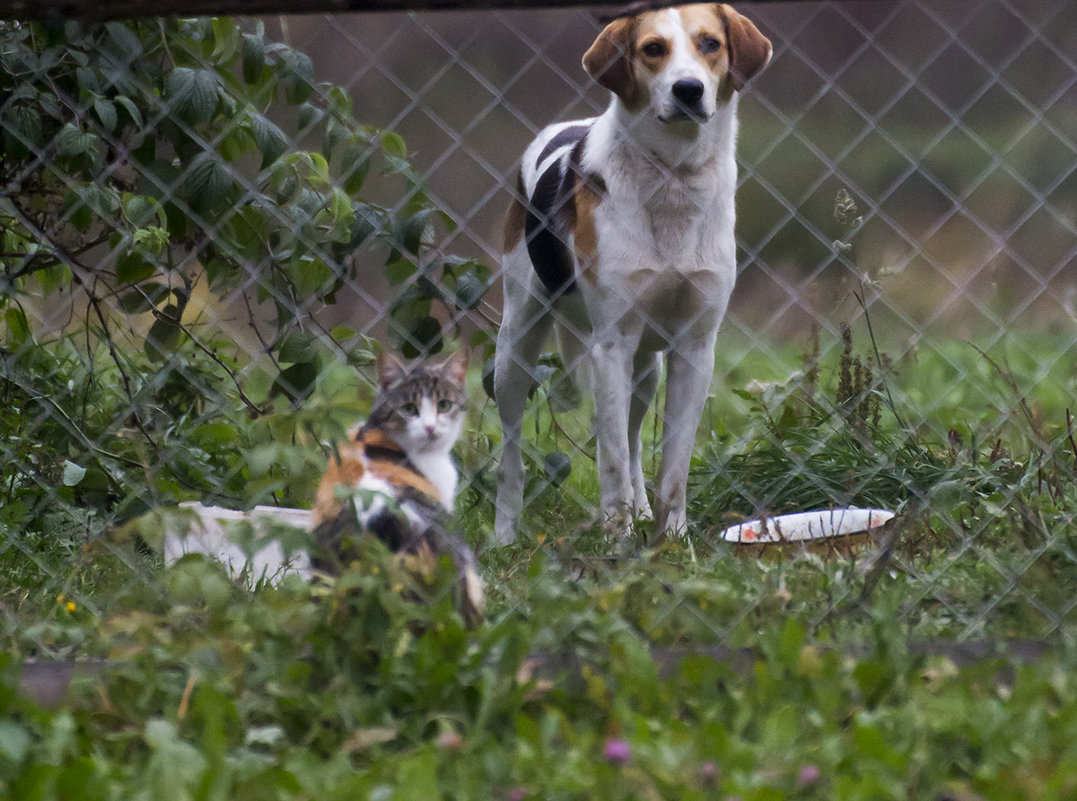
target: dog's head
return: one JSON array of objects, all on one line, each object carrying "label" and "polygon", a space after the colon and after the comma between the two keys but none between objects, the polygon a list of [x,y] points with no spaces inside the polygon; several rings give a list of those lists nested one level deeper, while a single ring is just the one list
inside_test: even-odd
[{"label": "dog's head", "polygon": [[662,122],[706,122],[716,111],[720,100],[741,89],[748,80],[766,66],[772,54],[772,43],[761,34],[753,23],[726,4],[706,4],[700,3],[656,10],[614,20],[601,33],[583,57],[584,69],[601,85],[615,93],[629,110],[638,113],[649,112]]}]

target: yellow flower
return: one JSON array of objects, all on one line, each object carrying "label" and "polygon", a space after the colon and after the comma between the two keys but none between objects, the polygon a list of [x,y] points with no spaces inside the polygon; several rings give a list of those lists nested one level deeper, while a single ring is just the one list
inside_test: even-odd
[{"label": "yellow flower", "polygon": [[76,611],[77,607],[76,603],[72,601],[68,601],[65,606],[65,608],[69,613],[73,613]]}]

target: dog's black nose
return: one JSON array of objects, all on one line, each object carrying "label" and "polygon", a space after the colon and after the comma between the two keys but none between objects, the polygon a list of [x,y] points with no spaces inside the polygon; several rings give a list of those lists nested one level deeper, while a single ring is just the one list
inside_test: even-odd
[{"label": "dog's black nose", "polygon": [[672,89],[672,93],[676,101],[686,107],[693,107],[697,105],[702,98],[704,93],[704,86],[701,81],[693,79],[685,79],[674,82]]}]

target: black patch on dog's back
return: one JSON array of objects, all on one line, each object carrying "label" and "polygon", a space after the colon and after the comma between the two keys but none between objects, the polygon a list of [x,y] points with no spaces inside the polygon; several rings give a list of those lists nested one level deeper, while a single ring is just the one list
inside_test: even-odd
[{"label": "black patch on dog's back", "polygon": [[535,163],[539,165],[554,152],[560,148],[570,145],[575,145],[586,136],[590,128],[590,124],[569,126],[552,137],[543,149]]},{"label": "black patch on dog's back", "polygon": [[568,158],[559,158],[545,170],[539,178],[529,201],[524,230],[528,253],[534,268],[543,284],[551,295],[567,294],[576,290],[573,257],[566,243],[575,223],[575,187],[589,124],[569,127],[555,135],[542,151],[539,162],[560,147],[575,144]]}]

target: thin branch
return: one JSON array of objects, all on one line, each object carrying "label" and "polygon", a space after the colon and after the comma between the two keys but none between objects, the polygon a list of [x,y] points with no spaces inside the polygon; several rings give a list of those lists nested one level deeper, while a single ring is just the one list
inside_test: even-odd
[{"label": "thin branch", "polygon": [[871,320],[868,306],[863,293],[863,282],[861,278],[860,285],[860,292],[853,292],[864,313],[864,317],[883,388],[885,392],[889,408],[900,428],[907,432],[912,431],[906,425],[898,411],[885,375],[886,370],[879,351]]},{"label": "thin branch", "polygon": [[145,428],[137,412],[130,379],[123,365],[100,306],[99,298],[83,276],[83,272],[91,272],[69,255],[44,229],[39,226],[16,204],[12,203],[11,210],[19,221],[33,236],[46,244],[60,261],[71,270],[73,280],[86,295],[89,303],[102,327],[102,332],[110,355],[120,374],[136,426],[153,448],[155,453],[159,453],[159,447],[157,443]]},{"label": "thin branch", "polygon": [[121,377],[130,406],[132,416],[136,426],[153,449],[155,454],[159,454],[159,446],[145,427],[138,413],[130,380],[121,360],[96,294],[91,290],[79,276],[75,275],[74,279],[87,296],[89,305],[93,310],[101,326],[104,339],[111,358]]},{"label": "thin branch", "polygon": [[128,466],[141,469],[144,467],[141,463],[128,457],[104,449],[89,439],[79,426],[59,404],[49,396],[41,394],[29,386],[25,385],[16,378],[8,374],[5,378],[26,393],[30,399],[40,403],[49,405],[67,425],[69,429],[82,443],[87,449],[115,461]]},{"label": "thin branch", "polygon": [[250,412],[260,416],[264,410],[251,400],[244,392],[236,372],[219,357],[216,352],[198,339],[188,326],[177,323],[178,328],[186,335],[197,348],[212,360],[227,373],[234,385],[239,397]]}]

